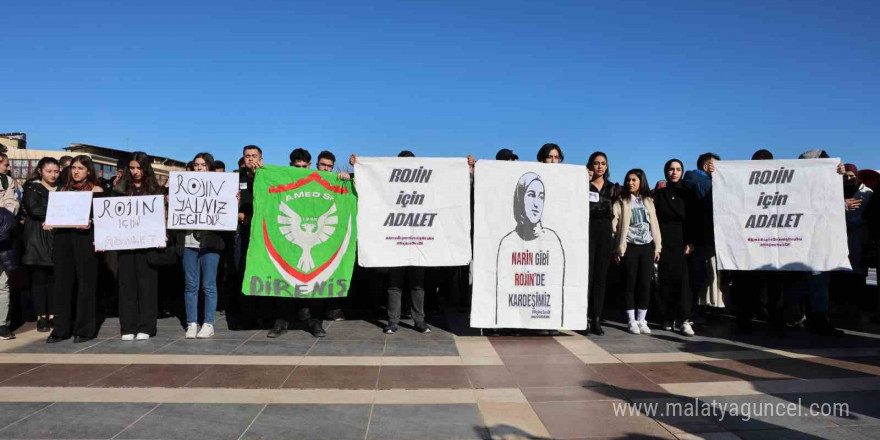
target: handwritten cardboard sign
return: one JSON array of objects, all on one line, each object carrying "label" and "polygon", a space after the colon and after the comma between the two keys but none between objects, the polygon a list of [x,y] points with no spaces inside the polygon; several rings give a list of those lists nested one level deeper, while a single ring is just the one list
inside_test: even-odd
[{"label": "handwritten cardboard sign", "polygon": [[203,230],[233,231],[237,229],[238,217],[238,176],[233,173],[195,172],[170,172],[168,229]]},{"label": "handwritten cardboard sign", "polygon": [[45,225],[57,228],[70,228],[88,226],[92,203],[91,204],[93,193],[90,191],[54,191],[49,193],[49,197]]},{"label": "handwritten cardboard sign", "polygon": [[166,246],[164,197],[160,195],[148,196],[98,198],[93,200],[95,235],[95,247],[96,251],[153,248]]}]

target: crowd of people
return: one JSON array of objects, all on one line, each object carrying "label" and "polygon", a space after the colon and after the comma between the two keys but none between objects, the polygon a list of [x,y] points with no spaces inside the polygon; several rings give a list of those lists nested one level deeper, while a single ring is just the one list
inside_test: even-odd
[{"label": "crowd of people", "polygon": [[[254,177],[264,161],[259,146],[247,145],[239,162],[239,229],[233,232],[168,230],[165,248],[95,252],[93,227],[55,228],[45,225],[49,196],[52,191],[91,191],[95,197],[167,195],[168,188],[160,184],[147,153],[135,152],[118,162],[116,178],[100,180],[89,156],[42,158],[27,181],[19,182],[11,176],[8,156],[0,156],[0,265],[0,339],[14,339],[11,321],[36,321],[37,331],[48,333],[47,344],[71,339],[77,344],[95,338],[104,316],[118,313],[122,341],[147,340],[157,334],[157,318],[171,314],[180,318],[185,338],[202,339],[213,337],[216,313],[225,313],[229,329],[264,328],[268,338],[278,338],[299,322],[315,337],[326,336],[323,320],[345,320],[345,310],[370,310],[373,318],[386,320],[384,333],[397,333],[401,319],[413,319],[413,330],[423,333],[432,331],[427,322],[444,304],[466,310],[470,304],[469,267],[367,269],[356,266],[349,298],[299,299],[243,296],[240,289],[250,239]],[[843,334],[830,323],[829,310],[831,303],[855,314],[878,307],[866,286],[867,266],[876,267],[880,229],[880,203],[870,200],[880,181],[879,173],[847,164],[838,166],[844,195],[851,272],[720,271],[716,269],[712,200],[712,176],[720,156],[708,152],[697,157],[695,169],[687,171],[684,161],[670,158],[663,167],[663,179],[652,188],[644,170],[632,169],[623,174],[620,184],[612,182],[608,155],[597,151],[590,155],[586,165],[590,181],[588,333],[601,337],[606,295],[622,304],[627,330],[633,334],[651,334],[650,321],[687,336],[694,336],[694,323],[733,302],[738,331],[749,333],[756,318],[766,320],[772,336],[783,336],[788,325],[805,325],[811,332],[838,337]],[[204,152],[196,155],[186,169],[197,172],[226,172],[226,165]],[[537,161],[550,164],[565,162],[561,146],[547,143],[538,150]],[[290,153],[290,167],[312,168],[312,155],[299,147]],[[316,169],[331,172],[337,168],[336,157],[327,150],[317,156]],[[518,160],[519,156],[509,149],[501,149],[495,160]],[[800,159],[830,157],[824,150],[809,150]],[[771,151],[758,150],[751,160],[774,159]],[[492,329],[491,334],[526,333],[516,329]],[[353,173],[339,172],[339,179],[354,180]],[[13,300],[19,316],[11,317],[9,301]],[[413,157],[413,152],[401,151],[400,157]],[[556,334],[556,330],[537,331],[541,334]],[[472,172],[476,161],[468,156]]]}]

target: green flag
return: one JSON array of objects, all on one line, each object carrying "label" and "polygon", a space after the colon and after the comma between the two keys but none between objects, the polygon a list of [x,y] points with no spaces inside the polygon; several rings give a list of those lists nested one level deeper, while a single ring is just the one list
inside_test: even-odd
[{"label": "green flag", "polygon": [[357,202],[350,182],[342,181],[333,173],[291,167],[265,166],[257,171],[254,184],[254,209],[251,230],[251,237],[242,289],[248,295],[306,298],[327,298],[347,296],[355,258]]}]

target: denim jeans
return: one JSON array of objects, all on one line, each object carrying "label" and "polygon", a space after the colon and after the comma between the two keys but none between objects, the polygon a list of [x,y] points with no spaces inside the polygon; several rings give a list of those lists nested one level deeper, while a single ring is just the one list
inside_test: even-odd
[{"label": "denim jeans", "polygon": [[201,286],[205,294],[204,323],[213,324],[218,298],[216,283],[217,270],[220,257],[219,253],[192,248],[185,248],[182,261],[185,275],[185,306],[187,323],[198,322],[198,295],[201,281]]},{"label": "denim jeans", "polygon": [[0,290],[0,326],[8,325],[9,321],[7,320],[8,316],[10,301],[10,293],[7,272],[0,266]]}]

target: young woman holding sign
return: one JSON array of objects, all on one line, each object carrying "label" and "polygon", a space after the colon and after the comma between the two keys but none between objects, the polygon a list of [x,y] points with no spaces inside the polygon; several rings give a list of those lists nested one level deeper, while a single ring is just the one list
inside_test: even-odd
[{"label": "young woman holding sign", "polygon": [[56,190],[60,167],[58,161],[51,157],[44,157],[40,161],[25,185],[22,201],[23,210],[26,217],[23,234],[24,250],[22,262],[29,268],[31,292],[37,317],[37,331],[46,333],[51,329],[54,309],[52,300],[54,285],[54,273],[52,256],[53,250],[54,232],[43,228],[47,212],[49,193]]},{"label": "young woman holding sign", "polygon": [[[185,335],[186,339],[201,338],[211,338],[214,334],[214,323],[218,297],[216,283],[217,270],[220,259],[220,253],[225,249],[225,241],[221,234],[211,231],[186,231],[183,254],[183,267],[185,275],[185,304],[187,327]],[[194,172],[213,172],[215,168],[213,155],[204,152],[197,154],[193,160]],[[200,285],[205,294],[203,324],[199,329],[198,308],[198,296]]]},{"label": "young woman holding sign", "polygon": [[[91,223],[87,226],[74,228],[59,228],[55,230],[53,257],[55,272],[54,303],[55,311],[54,328],[46,343],[56,343],[74,337],[74,343],[87,342],[95,337],[96,331],[97,286],[98,274],[98,258],[94,248],[94,233]],[[92,160],[87,155],[81,155],[74,158],[68,168],[68,178],[59,191],[90,191],[96,193],[103,193],[94,170]],[[43,225],[47,229],[53,228]]]},{"label": "young woman holding sign", "polygon": [[612,229],[616,237],[614,259],[623,265],[624,279],[624,293],[630,334],[650,334],[651,332],[645,320],[650,297],[650,286],[654,262],[659,260],[661,249],[661,234],[649,186],[644,172],[638,168],[627,172],[624,182],[625,191],[613,205]]},{"label": "young woman holding sign", "polygon": [[[125,341],[146,340],[157,333],[158,298],[158,280],[157,269],[148,263],[148,255],[150,249],[117,250],[119,306],[119,314],[121,329],[121,339]],[[134,152],[127,161],[119,180],[112,190],[115,196],[143,196],[163,194],[165,190],[159,184],[151,165],[151,158],[145,152]]]}]

